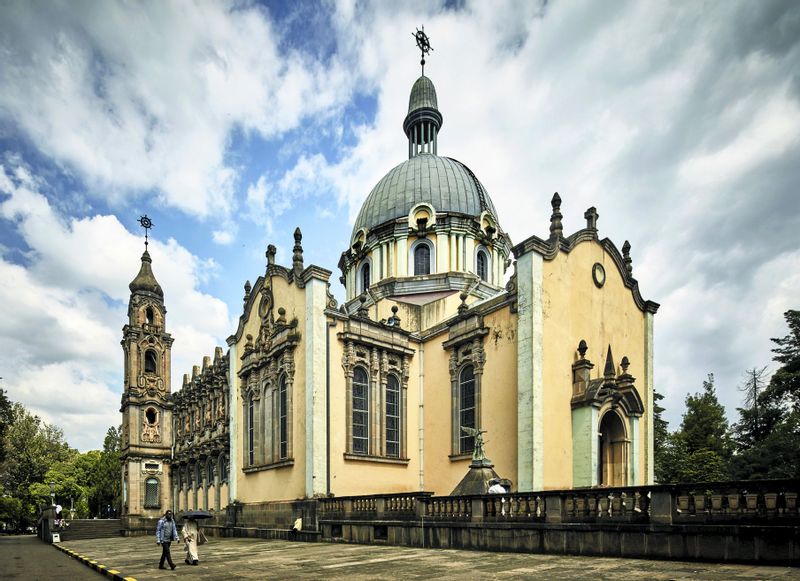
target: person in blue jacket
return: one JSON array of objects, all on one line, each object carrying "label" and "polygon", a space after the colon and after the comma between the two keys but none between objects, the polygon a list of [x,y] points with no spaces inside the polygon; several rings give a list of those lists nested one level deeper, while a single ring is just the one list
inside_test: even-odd
[{"label": "person in blue jacket", "polygon": [[173,571],[176,567],[171,558],[170,547],[172,541],[178,541],[178,536],[177,527],[173,518],[173,514],[171,510],[167,510],[164,516],[158,521],[156,529],[156,541],[162,548],[162,553],[159,566],[159,569],[165,569],[164,564],[166,560]]}]

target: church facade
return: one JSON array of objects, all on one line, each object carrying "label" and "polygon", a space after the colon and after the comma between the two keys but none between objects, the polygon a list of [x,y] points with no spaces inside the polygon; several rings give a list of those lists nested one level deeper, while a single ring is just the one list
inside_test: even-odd
[{"label": "church facade", "polygon": [[408,159],[391,169],[367,196],[338,265],[347,300],[340,306],[330,292],[332,270],[306,264],[300,229],[295,230],[291,265],[275,263],[276,248],[268,246],[265,271],[244,286],[242,314],[226,344],[184,376],[180,390],[170,394],[169,346],[164,295],[153,274],[148,252],[131,287],[129,320],[124,329],[125,381],[122,405],[124,515],[151,519],[167,508],[221,510],[234,501],[243,505],[332,496],[421,491],[449,495],[469,468],[475,440],[461,428],[484,431],[485,451],[498,473],[520,491],[653,483],[653,319],[659,305],[643,299],[633,275],[629,243],[618,246],[598,234],[598,211],[589,207],[584,228],[567,236],[562,229],[559,195],[552,196],[549,234],[512,243],[485,187],[464,163],[438,154],[438,136],[443,120],[433,82],[423,74],[413,85],[403,129],[408,139]]}]

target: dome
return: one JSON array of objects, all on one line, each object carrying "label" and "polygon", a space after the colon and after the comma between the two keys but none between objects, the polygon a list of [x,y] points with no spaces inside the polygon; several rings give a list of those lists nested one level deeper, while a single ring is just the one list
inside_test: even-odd
[{"label": "dome", "polygon": [[424,108],[438,109],[436,90],[432,82],[428,77],[422,76],[417,79],[412,88],[409,101],[408,113]]},{"label": "dome", "polygon": [[454,159],[426,153],[421,153],[400,164],[388,172],[373,189],[366,199],[355,222],[353,234],[362,228],[369,230],[388,221],[407,216],[413,207],[420,203],[430,203],[437,212],[450,212],[476,216],[487,210],[497,222],[497,215],[493,204],[483,186],[468,167]]},{"label": "dome", "polygon": [[135,279],[129,285],[130,291],[134,293],[138,291],[142,291],[155,294],[159,297],[163,298],[163,290],[155,278],[151,266],[151,259],[149,254],[146,249],[141,258],[141,268]]}]

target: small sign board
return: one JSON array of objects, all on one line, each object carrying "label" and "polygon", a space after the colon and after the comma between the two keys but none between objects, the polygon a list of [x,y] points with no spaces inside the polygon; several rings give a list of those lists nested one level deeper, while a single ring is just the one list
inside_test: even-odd
[{"label": "small sign board", "polygon": [[60,543],[61,541],[60,537],[60,533],[59,533],[55,532],[57,533],[52,533],[52,543]]}]

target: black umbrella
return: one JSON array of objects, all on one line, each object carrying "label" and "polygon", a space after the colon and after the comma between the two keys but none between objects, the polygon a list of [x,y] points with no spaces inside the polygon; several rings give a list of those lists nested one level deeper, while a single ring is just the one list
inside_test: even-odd
[{"label": "black umbrella", "polygon": [[185,512],[182,516],[183,519],[190,519],[195,520],[213,518],[212,514],[206,511],[200,510],[189,511]]}]

